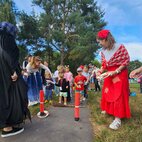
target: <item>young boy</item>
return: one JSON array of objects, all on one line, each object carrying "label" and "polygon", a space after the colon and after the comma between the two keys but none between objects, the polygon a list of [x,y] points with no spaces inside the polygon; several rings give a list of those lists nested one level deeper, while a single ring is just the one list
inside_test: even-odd
[{"label": "young boy", "polygon": [[78,67],[80,68],[77,68],[77,73],[79,74],[75,77],[74,82],[75,86],[75,90],[76,92],[80,92],[81,97],[80,98],[81,102],[83,100],[85,100],[84,95],[84,85],[87,80],[87,78],[86,77],[82,75],[82,70],[83,72],[82,68]]}]

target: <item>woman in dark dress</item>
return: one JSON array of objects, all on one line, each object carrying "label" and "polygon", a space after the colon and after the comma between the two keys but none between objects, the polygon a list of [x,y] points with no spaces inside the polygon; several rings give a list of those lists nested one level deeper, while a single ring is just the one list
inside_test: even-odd
[{"label": "woman in dark dress", "polygon": [[18,60],[19,60],[19,50],[16,44],[15,39],[17,30],[15,26],[7,22],[1,22],[0,25],[0,127],[2,131],[1,137],[6,137],[15,135],[20,133],[23,132],[24,128],[15,127],[15,125],[22,123],[26,117],[27,115],[30,119],[30,113],[27,107],[28,106],[27,91],[27,86],[24,81],[21,75],[21,71]]}]

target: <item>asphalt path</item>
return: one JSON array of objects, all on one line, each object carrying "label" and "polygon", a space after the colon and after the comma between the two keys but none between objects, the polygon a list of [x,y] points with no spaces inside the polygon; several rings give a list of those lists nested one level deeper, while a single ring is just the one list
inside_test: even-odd
[{"label": "asphalt path", "polygon": [[89,109],[86,107],[84,107],[80,108],[80,119],[79,121],[75,121],[74,118],[74,108],[72,107],[50,107],[50,109],[48,110],[50,114],[47,118],[42,119],[35,116],[32,119],[32,123],[27,120],[26,121],[24,125],[24,129],[25,129],[23,133],[11,137],[5,138],[1,138],[0,136],[0,142],[92,142],[93,140],[92,128],[91,124],[89,120],[90,114]]}]

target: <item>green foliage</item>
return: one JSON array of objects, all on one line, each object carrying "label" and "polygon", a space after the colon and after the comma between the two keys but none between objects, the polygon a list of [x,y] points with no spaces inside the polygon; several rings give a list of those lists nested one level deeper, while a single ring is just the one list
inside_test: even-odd
[{"label": "green foliage", "polygon": [[[15,3],[11,0],[0,0],[0,21],[6,21],[11,23],[15,25],[16,25],[16,18],[18,17],[18,13],[19,13],[17,9],[16,8]],[[20,51],[20,62],[21,64],[24,58],[28,53],[28,52],[25,46],[23,45],[18,45],[18,47]]]},{"label": "green foliage", "polygon": [[34,15],[28,15],[24,12],[21,12],[19,16],[19,27],[20,31],[18,35],[18,40],[19,40],[21,44],[23,44],[27,46],[31,46],[31,50],[35,50],[35,52],[38,48],[39,46],[41,49],[40,45],[41,47],[40,34],[39,27],[38,22],[39,22],[36,16]]},{"label": "green foliage", "polygon": [[[48,42],[52,48],[56,49],[57,50],[61,53],[61,63],[62,65],[66,61],[72,60],[73,61],[77,60],[79,63],[84,62],[82,63],[89,62],[94,58],[94,53],[96,50],[96,39],[95,39],[97,31],[103,28],[106,24],[103,19],[104,14],[93,0],[83,0],[79,1],[73,0],[69,1],[61,0],[52,0],[48,1],[44,0],[33,0],[33,3],[41,7],[45,12],[40,15],[40,29],[43,36]],[[86,57],[86,53],[90,53],[87,55]]]},{"label": "green foliage", "polygon": [[22,64],[22,63],[24,59],[28,54],[28,51],[24,45],[20,45],[18,46],[20,53],[20,59],[19,60],[21,64]]},{"label": "green foliage", "polygon": [[97,60],[96,59],[92,61],[92,64],[99,68],[101,67],[101,63]]},{"label": "green foliage", "polygon": [[9,22],[13,24],[16,24],[15,16],[16,12],[15,3],[11,0],[0,0],[0,21],[5,21]]},{"label": "green foliage", "polygon": [[140,60],[134,60],[136,61],[131,61],[128,67],[128,69],[129,73],[135,69],[141,67],[142,66],[142,62],[138,61]]},{"label": "green foliage", "polygon": [[[53,64],[53,66],[57,66],[59,64],[70,64],[71,69],[77,68],[81,64],[87,64],[94,59],[94,52],[96,52],[97,46],[95,36],[96,38],[96,33],[106,25],[106,23],[103,19],[104,13],[97,5],[97,3],[92,0],[72,0],[68,1],[62,0],[49,0],[51,1],[43,0],[33,0],[33,4],[40,6],[44,11],[40,16],[36,16],[34,10],[31,15],[26,14],[24,11],[20,12],[16,9],[14,2],[11,0],[0,0],[0,21],[8,21],[15,24],[19,25],[18,42],[18,46],[20,47],[21,57],[21,61],[27,52],[31,52],[29,53],[39,55],[44,59],[49,60],[50,64]],[[53,56],[57,54],[59,56]],[[73,63],[76,62],[76,65]]]}]

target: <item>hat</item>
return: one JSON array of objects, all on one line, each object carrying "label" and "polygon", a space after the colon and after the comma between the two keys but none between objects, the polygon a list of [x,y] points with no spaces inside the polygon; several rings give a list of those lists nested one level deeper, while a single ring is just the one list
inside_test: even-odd
[{"label": "hat", "polygon": [[12,24],[8,22],[2,21],[4,22],[0,22],[0,30],[6,30],[6,32],[13,36],[15,39],[17,31],[17,27]]},{"label": "hat", "polygon": [[82,68],[80,66],[78,69],[77,67],[77,72],[83,71],[82,70]]},{"label": "hat", "polygon": [[108,35],[110,32],[109,30],[102,30],[98,32],[98,35],[97,33],[98,38],[105,39],[106,39]]},{"label": "hat", "polygon": [[84,65],[80,65],[79,68],[81,68],[83,71]]}]

